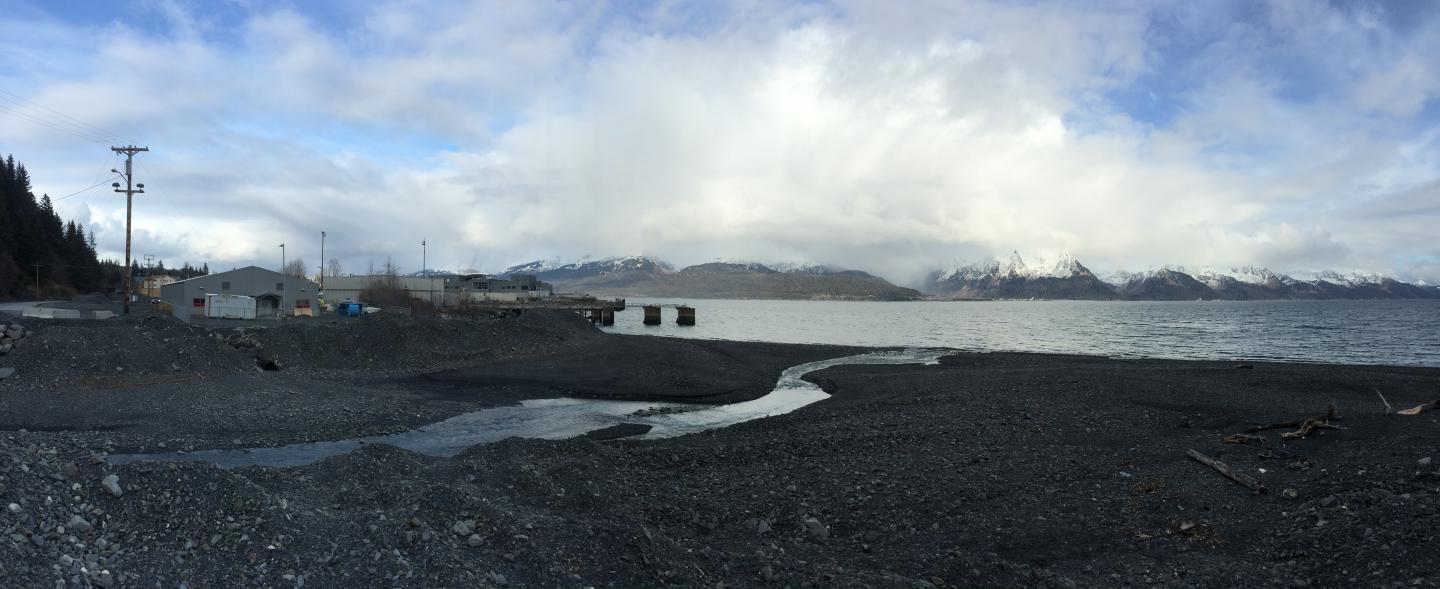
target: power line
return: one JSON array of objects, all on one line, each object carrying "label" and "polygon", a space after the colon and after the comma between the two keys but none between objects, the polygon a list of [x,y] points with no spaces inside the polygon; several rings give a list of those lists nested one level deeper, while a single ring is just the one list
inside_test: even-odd
[{"label": "power line", "polygon": [[57,202],[88,191],[98,187],[117,178],[122,176],[117,175],[110,178],[107,178],[89,187],[66,195],[58,198],[52,199],[52,202]]},{"label": "power line", "polygon": [[62,126],[59,124],[36,117],[28,113],[17,110],[10,106],[5,104],[0,104],[0,111],[7,112],[48,128],[90,141],[102,144],[107,144],[112,143],[99,136],[79,131]]},{"label": "power line", "polygon": [[[40,125],[92,141],[105,141],[109,142],[107,137],[67,123],[58,119],[48,118],[44,115],[25,111],[23,105],[15,105],[12,100],[10,104],[0,103],[0,109]],[[6,98],[0,95],[0,100]]]},{"label": "power line", "polygon": [[68,121],[77,128],[90,130],[100,136],[118,141],[119,135],[104,128],[86,122],[22,97],[0,87],[0,94],[10,96],[10,102],[27,106],[33,109],[47,112],[64,121]]},{"label": "power line", "polygon": [[83,125],[70,122],[39,110],[39,106],[20,100],[16,100],[0,95],[0,99],[9,104],[0,104],[1,108],[38,123],[70,133],[87,137],[105,139],[110,139],[113,134],[107,132],[90,129]]}]

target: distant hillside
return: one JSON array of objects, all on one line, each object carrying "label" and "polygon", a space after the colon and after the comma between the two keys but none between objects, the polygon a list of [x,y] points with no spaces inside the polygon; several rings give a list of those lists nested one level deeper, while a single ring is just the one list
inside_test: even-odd
[{"label": "distant hillside", "polygon": [[565,264],[534,262],[510,267],[505,273],[531,273],[555,285],[558,292],[582,292],[599,296],[710,298],[885,300],[909,300],[921,297],[917,290],[896,286],[883,279],[864,272],[838,269],[826,266],[795,266],[780,270],[763,264],[716,262],[696,265],[675,271],[671,265],[655,258],[643,256],[629,256]]},{"label": "distant hillside", "polygon": [[1313,277],[1302,279],[1255,267],[1239,267],[1226,270],[1205,269],[1190,273],[1181,268],[1164,268],[1138,273],[1120,272],[1103,281],[1072,256],[1064,255],[1052,265],[1041,261],[1028,265],[1017,252],[1005,264],[992,259],[932,273],[924,285],[924,292],[932,297],[955,299],[988,299],[1189,300],[1355,299],[1440,299],[1440,288],[1424,284],[1411,284],[1376,275],[1357,274],[1345,275],[1331,271],[1317,273]]}]

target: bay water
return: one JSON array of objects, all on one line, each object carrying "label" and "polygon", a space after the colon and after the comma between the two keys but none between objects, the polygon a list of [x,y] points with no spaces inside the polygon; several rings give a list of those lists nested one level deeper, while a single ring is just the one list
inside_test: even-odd
[{"label": "bay water", "polygon": [[[1178,359],[1267,360],[1357,364],[1440,366],[1440,300],[1310,301],[925,301],[897,302],[799,301],[698,299],[628,299],[628,310],[616,315],[616,326],[603,328],[610,332],[713,339],[890,347],[929,347],[979,351],[1012,351]],[[697,325],[689,327],[675,325],[676,310],[664,308],[662,326],[643,326],[641,305],[650,304],[688,304],[697,310]]]}]

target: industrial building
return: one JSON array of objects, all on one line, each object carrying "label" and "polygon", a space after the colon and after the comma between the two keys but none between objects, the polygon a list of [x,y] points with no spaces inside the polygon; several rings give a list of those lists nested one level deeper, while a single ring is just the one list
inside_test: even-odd
[{"label": "industrial building", "polygon": [[324,300],[328,303],[347,301],[361,301],[360,293],[375,284],[392,284],[405,290],[411,297],[432,302],[439,306],[446,291],[446,282],[455,276],[439,276],[429,277],[378,275],[351,275],[347,276],[325,276]]},{"label": "industrial building", "polygon": [[458,305],[460,301],[509,301],[548,298],[553,296],[554,290],[551,284],[539,281],[534,275],[514,275],[504,278],[481,274],[463,275],[411,276],[361,275],[325,277],[324,299],[331,303],[346,301],[362,301],[360,293],[375,283],[391,283],[405,290],[411,297],[432,302],[436,305],[450,307]]},{"label": "industrial building", "polygon": [[480,274],[458,276],[454,277],[454,289],[460,299],[471,301],[510,301],[528,299],[550,298],[554,296],[554,290],[551,284],[539,281],[535,275],[514,274],[504,278]]},{"label": "industrial building", "polygon": [[213,294],[239,295],[253,297],[256,302],[255,317],[260,318],[273,318],[281,316],[282,312],[289,315],[311,315],[318,311],[319,285],[313,281],[254,266],[178,281],[160,286],[161,300],[169,304],[174,316],[187,320],[205,315],[206,295]]}]

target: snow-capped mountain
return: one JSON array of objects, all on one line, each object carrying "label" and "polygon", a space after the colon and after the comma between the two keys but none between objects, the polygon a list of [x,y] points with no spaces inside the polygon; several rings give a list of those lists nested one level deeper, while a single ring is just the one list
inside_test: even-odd
[{"label": "snow-capped mountain", "polygon": [[1005,262],[1001,262],[992,257],[972,264],[956,265],[947,271],[943,271],[934,276],[934,280],[940,282],[991,279],[996,277],[1009,279],[1070,278],[1080,276],[1094,276],[1091,272],[1069,253],[1062,254],[1052,264],[1041,258],[1036,258],[1033,263],[1027,263],[1018,252],[1012,252]]},{"label": "snow-capped mountain", "polygon": [[957,265],[950,269],[933,273],[924,284],[927,293],[950,298],[1052,298],[1075,299],[1111,299],[1116,297],[1114,290],[1100,280],[1073,256],[1064,253],[1051,263],[1037,257],[1034,263],[1027,263],[1018,252],[1013,252],[1004,263],[991,257],[973,264]]},{"label": "snow-capped mountain", "polygon": [[857,271],[850,271],[817,264],[776,264],[780,269],[762,263],[743,261],[718,261],[689,266],[677,271],[671,264],[650,256],[621,256],[563,264],[538,261],[512,266],[503,273],[532,273],[563,291],[608,296],[642,296],[702,298],[741,298],[903,300],[919,298],[920,292],[896,286],[881,278]]},{"label": "snow-capped mountain", "polygon": [[564,282],[590,277],[631,272],[652,273],[661,274],[674,272],[674,267],[668,263],[655,257],[641,255],[639,256],[616,256],[597,259],[586,257],[574,262],[563,264],[549,260],[539,260],[512,266],[500,273],[504,275],[519,274],[534,274],[541,280],[551,282]]},{"label": "snow-capped mountain", "polygon": [[1053,264],[1038,261],[1030,265],[1016,252],[1004,264],[992,258],[978,263],[958,266],[932,274],[926,285],[927,294],[950,298],[1040,298],[1170,300],[1357,299],[1440,298],[1440,289],[1418,284],[1410,284],[1372,273],[1323,271],[1298,277],[1255,266],[1238,266],[1223,269],[1204,267],[1189,271],[1182,267],[1168,266],[1137,272],[1116,271],[1101,280],[1071,256],[1063,256]]},{"label": "snow-capped mountain", "polygon": [[1214,298],[1214,291],[1207,284],[1176,268],[1163,267],[1139,273],[1131,274],[1125,282],[1113,285],[1115,292],[1123,298],[1147,300],[1189,300]]},{"label": "snow-capped mountain", "polygon": [[537,260],[512,266],[502,271],[501,274],[505,275],[518,274],[540,274],[561,267],[563,264],[557,259],[551,259],[549,260]]}]

